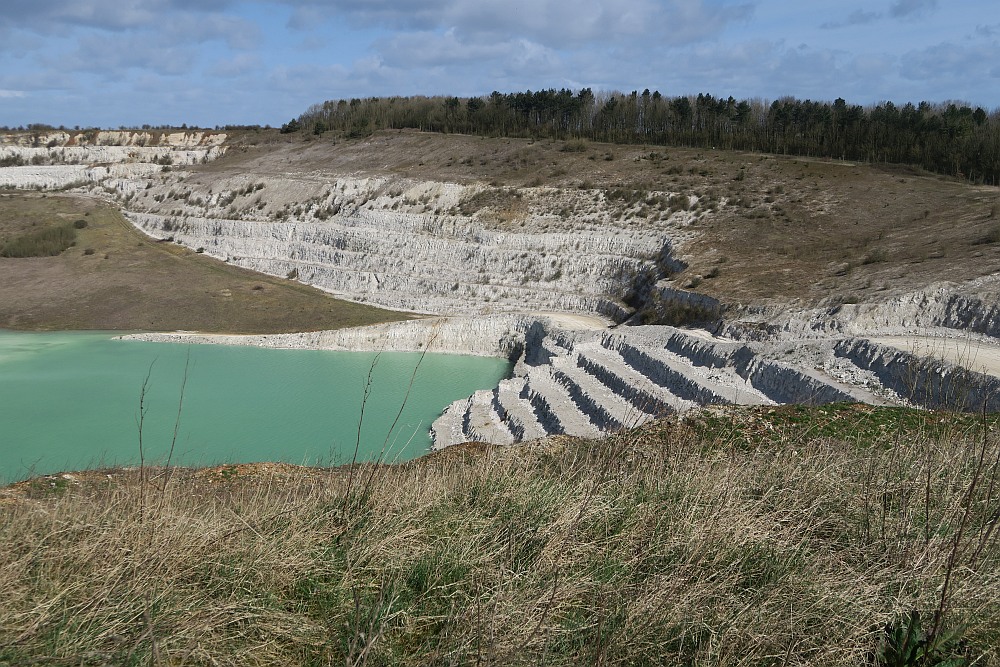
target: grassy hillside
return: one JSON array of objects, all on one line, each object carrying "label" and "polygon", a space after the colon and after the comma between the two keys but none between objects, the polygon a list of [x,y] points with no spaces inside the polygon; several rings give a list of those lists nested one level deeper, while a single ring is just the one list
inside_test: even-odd
[{"label": "grassy hillside", "polygon": [[[826,665],[899,664],[1000,664],[1000,584],[996,532],[1000,494],[996,419],[842,404],[820,408],[730,408],[703,412],[596,441],[555,438],[508,449],[466,445],[401,466],[312,470],[276,465],[229,466],[197,471],[111,471],[33,480],[6,490],[0,509],[0,664],[555,664]],[[934,641],[932,661],[889,661],[915,620]]]},{"label": "grassy hillside", "polygon": [[74,196],[9,193],[0,195],[0,250],[13,249],[0,254],[0,328],[17,329],[195,330],[210,332],[262,333],[329,329],[402,319],[407,315],[334,299],[320,291],[292,281],[269,277],[234,267],[174,244],[150,240],[128,224],[117,210],[98,200]]}]

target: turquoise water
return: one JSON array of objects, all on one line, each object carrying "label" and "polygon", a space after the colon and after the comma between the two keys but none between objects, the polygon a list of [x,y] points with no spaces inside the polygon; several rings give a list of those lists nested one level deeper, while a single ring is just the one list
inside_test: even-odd
[{"label": "turquoise water", "polygon": [[[145,462],[164,463],[171,448],[186,360],[189,356],[187,380],[172,463],[187,465],[264,461],[317,465],[351,462],[358,439],[358,422],[370,369],[371,380],[361,433],[359,460],[375,459],[385,446],[387,460],[412,458],[428,451],[430,424],[449,403],[481,389],[494,387],[511,369],[507,362],[496,359],[454,355],[426,354],[422,360],[407,399],[405,395],[420,354],[383,352],[372,368],[375,353],[362,353],[115,341],[109,333],[21,333],[0,331],[0,483],[8,483],[38,474],[139,463],[138,426],[141,387],[148,374],[142,435]],[[388,431],[402,404],[404,409],[394,430]]]}]

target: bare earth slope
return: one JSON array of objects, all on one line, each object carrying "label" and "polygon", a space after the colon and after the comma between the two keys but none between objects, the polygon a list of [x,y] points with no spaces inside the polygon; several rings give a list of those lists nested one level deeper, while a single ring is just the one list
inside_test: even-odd
[{"label": "bare earth slope", "polygon": [[114,207],[92,197],[71,194],[49,195],[13,193],[0,195],[0,242],[20,232],[83,220],[87,226],[77,231],[76,245],[54,257],[0,258],[0,328],[16,329],[189,330],[220,332],[270,333],[338,328],[399,319],[405,315],[331,298],[316,289],[295,282],[262,275],[220,262],[180,245],[152,240],[135,230]]},{"label": "bare earth slope", "polygon": [[[255,174],[313,173],[345,174],[464,184],[490,184],[501,190],[492,197],[472,197],[462,211],[481,211],[477,217],[490,229],[517,229],[534,222],[534,231],[586,229],[581,219],[598,206],[586,206],[576,195],[579,190],[626,221],[628,229],[668,229],[690,268],[675,277],[678,287],[697,275],[719,274],[700,283],[697,290],[732,303],[880,300],[885,294],[912,291],[938,281],[962,282],[1000,271],[1000,240],[990,234],[1000,227],[1000,195],[995,188],[976,186],[902,166],[858,164],[794,157],[709,150],[591,144],[582,151],[566,151],[567,143],[397,132],[333,144],[328,140],[294,141],[230,151],[223,158],[203,167],[205,180],[234,170]],[[526,195],[536,187],[551,188],[544,208],[556,216],[550,220],[504,195],[508,188]],[[673,215],[665,216],[658,195],[687,195],[695,215],[681,215],[681,202],[675,201]]]}]

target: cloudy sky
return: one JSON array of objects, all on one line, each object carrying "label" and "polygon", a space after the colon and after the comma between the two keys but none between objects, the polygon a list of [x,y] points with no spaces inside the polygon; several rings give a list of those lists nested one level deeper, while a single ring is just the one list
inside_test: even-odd
[{"label": "cloudy sky", "polygon": [[1000,107],[1000,4],[995,0],[0,0],[0,125],[43,123],[67,126],[281,124],[321,100],[384,95],[449,94],[463,96],[555,87],[629,91],[649,88],[670,96],[697,93],[772,100],[785,95],[822,100],[842,97],[853,103],[963,100],[991,111]]}]

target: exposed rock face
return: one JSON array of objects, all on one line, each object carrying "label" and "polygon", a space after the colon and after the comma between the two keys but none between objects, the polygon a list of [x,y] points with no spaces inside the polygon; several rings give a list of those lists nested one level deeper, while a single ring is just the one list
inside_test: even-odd
[{"label": "exposed rock face", "polygon": [[[196,336],[192,341],[326,349],[435,351],[500,356],[516,361],[514,376],[449,407],[433,426],[436,448],[468,440],[509,443],[555,433],[595,435],[701,405],[715,403],[769,404],[850,401],[996,409],[1000,380],[873,342],[864,337],[952,329],[1000,337],[1000,278],[961,286],[943,284],[875,303],[806,310],[783,307],[735,308],[716,334],[658,326],[623,326],[616,329],[568,330],[534,312],[599,313],[617,323],[629,319],[641,299],[646,309],[628,321],[637,325],[644,314],[718,316],[726,306],[697,292],[680,290],[659,278],[684,266],[673,252],[697,214],[695,201],[661,210],[648,202],[671,200],[678,193],[652,193],[650,200],[630,204],[647,216],[637,225],[600,190],[535,187],[511,188],[310,170],[255,173],[213,167],[211,176],[190,167],[220,158],[226,152],[225,135],[206,133],[58,132],[0,137],[0,186],[42,189],[74,188],[117,202],[134,225],[153,237],[173,240],[239,266],[308,283],[352,300],[416,312],[475,315],[462,318],[422,320],[341,331],[263,336]],[[147,340],[174,340],[179,334],[147,334]]]},{"label": "exposed rock face", "polygon": [[0,167],[0,187],[45,190],[57,190],[71,188],[90,188],[107,187],[123,191],[136,188],[138,180],[151,176],[162,169],[158,165],[146,163],[128,163],[104,166],[64,165],[16,167]]},{"label": "exposed rock face", "polygon": [[226,135],[201,132],[179,133],[119,132],[93,131],[73,133],[58,131],[48,133],[0,135],[0,187],[47,190],[75,187],[88,188],[102,187],[114,192],[128,194],[146,186],[148,178],[174,165],[187,166],[209,162],[224,154]]},{"label": "exposed rock face", "polygon": [[[117,201],[133,224],[152,236],[174,240],[240,266],[277,276],[294,278],[355,301],[423,313],[479,313],[548,310],[602,314],[622,320],[632,312],[624,302],[639,284],[651,284],[673,261],[667,223],[636,230],[614,210],[599,191],[560,192],[553,188],[505,188],[319,172],[272,174],[222,173],[203,183],[184,167],[214,160],[226,151],[217,135],[108,132],[71,135],[64,133],[9,138],[0,144],[0,162],[23,165],[0,168],[0,186],[49,190],[76,187]],[[584,204],[589,213],[568,226],[564,217]],[[677,210],[673,224],[682,224],[692,214]]]},{"label": "exposed rock face", "polygon": [[659,416],[708,404],[821,404],[844,401],[994,411],[1000,408],[1000,378],[861,339],[817,339],[786,343],[741,343],[669,327],[626,327],[613,331],[573,333],[548,329],[529,338],[513,375],[491,391],[481,391],[450,406],[432,426],[436,448],[470,440],[502,444],[554,434],[588,436],[634,426]]},{"label": "exposed rock face", "polygon": [[366,212],[336,216],[330,221],[258,222],[190,217],[180,218],[134,213],[127,214],[135,226],[158,238],[169,237],[235,264],[273,275],[293,277],[352,300],[418,312],[479,313],[501,311],[548,310],[601,313],[620,320],[628,314],[619,299],[629,291],[637,275],[654,270],[648,257],[662,250],[662,241],[655,239],[620,239],[582,231],[579,235],[504,233],[486,231],[467,220],[449,220],[447,227],[413,214]]},{"label": "exposed rock face", "polygon": [[[128,198],[128,217],[148,235],[175,240],[241,266],[274,275],[293,277],[349,299],[391,308],[428,313],[473,313],[551,310],[600,313],[622,320],[632,311],[623,303],[637,284],[652,283],[671,262],[671,240],[665,228],[635,229],[624,221],[610,225],[611,214],[592,202],[602,194],[584,191],[570,193],[597,211],[592,219],[570,227],[550,209],[553,188],[492,189],[481,184],[466,185],[319,173],[290,175],[233,175],[216,178],[209,188],[174,172]],[[514,207],[525,217],[515,224],[496,221],[508,207]],[[477,209],[482,200],[493,204]]]},{"label": "exposed rock face", "polygon": [[125,163],[152,163],[164,165],[188,165],[201,164],[217,158],[224,153],[224,148],[215,146],[206,148],[180,149],[169,147],[100,146],[86,147],[77,146],[46,148],[42,148],[0,145],[0,163],[10,163],[17,162],[30,166],[49,165],[78,165]]},{"label": "exposed rock face", "polygon": [[997,411],[1000,407],[1000,378],[970,370],[966,368],[929,357],[919,356],[863,339],[843,339],[834,346],[835,354],[872,373],[884,387],[890,388],[896,393],[914,403],[937,408]]},{"label": "exposed rock face", "polygon": [[238,345],[248,345],[280,349],[310,349],[360,351],[373,351],[384,350],[463,354],[518,359],[525,350],[526,333],[541,326],[538,317],[507,315],[494,315],[474,318],[431,318],[338,330],[282,334],[252,335],[192,334],[183,332],[132,334],[122,338],[133,340]]},{"label": "exposed rock face", "polygon": [[[794,402],[816,404],[849,400],[881,402],[879,397],[863,389],[843,383],[825,373],[776,360],[766,350],[669,327],[625,327],[613,331],[583,332],[547,331],[526,341],[526,349],[515,369],[515,375],[491,391],[482,391],[449,407],[432,427],[436,448],[475,439],[501,444],[557,433],[586,436],[633,426],[665,414],[684,411],[704,404],[773,404]],[[816,358],[830,354],[830,347],[810,352]]]},{"label": "exposed rock face", "polygon": [[51,148],[59,146],[85,146],[89,147],[108,146],[158,146],[174,148],[221,147],[226,143],[227,135],[221,132],[191,131],[174,132],[156,131],[134,131],[128,130],[118,131],[90,130],[78,131],[55,130],[44,132],[22,132],[0,134],[0,146],[41,147]]},{"label": "exposed rock face", "polygon": [[938,283],[921,290],[899,295],[877,303],[846,304],[820,309],[767,308],[744,313],[739,320],[726,325],[726,335],[743,339],[768,339],[777,336],[800,337],[907,335],[924,329],[945,328],[1000,338],[1000,276],[988,276],[963,285]]}]

